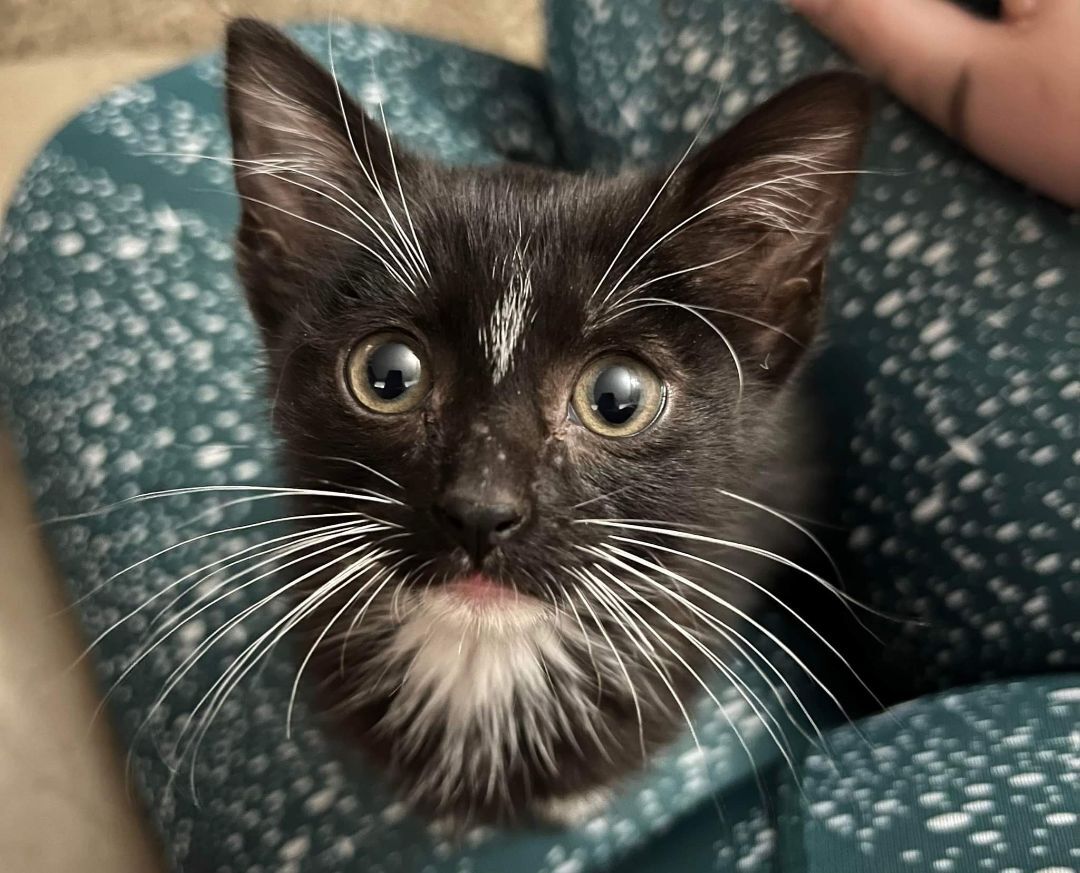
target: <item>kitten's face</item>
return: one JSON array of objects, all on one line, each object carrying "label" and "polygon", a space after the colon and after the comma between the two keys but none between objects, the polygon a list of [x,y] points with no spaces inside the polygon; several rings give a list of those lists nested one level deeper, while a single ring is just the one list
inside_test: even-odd
[{"label": "kitten's face", "polygon": [[[268,351],[276,427],[284,438],[294,484],[358,496],[311,500],[312,512],[361,510],[381,522],[366,598],[343,608],[346,619],[368,602],[356,636],[418,654],[400,639],[410,611],[437,604],[428,621],[513,623],[515,617],[570,635],[561,615],[576,613],[575,642],[556,640],[571,664],[581,646],[609,639],[604,617],[626,618],[638,591],[674,616],[683,608],[648,585],[663,582],[646,525],[724,535],[742,507],[721,493],[754,493],[786,445],[782,429],[789,426],[788,386],[816,330],[825,250],[850,191],[867,115],[865,86],[851,75],[827,75],[793,88],[667,174],[594,179],[522,167],[447,169],[407,154],[336,90],[333,80],[273,30],[248,23],[231,30],[229,64],[230,110],[244,209],[238,245],[242,276]],[[622,674],[634,665],[635,649],[623,638]],[[354,684],[358,699],[373,690]],[[639,529],[613,527],[630,519]]]},{"label": "kitten's face", "polygon": [[[425,564],[416,584],[478,573],[546,601],[574,585],[576,570],[596,562],[592,550],[620,531],[584,524],[584,518],[659,519],[669,524],[714,524],[725,510],[717,488],[740,490],[761,447],[748,443],[740,421],[751,408],[761,417],[775,401],[774,373],[784,364],[771,338],[749,354],[747,341],[738,353],[741,367],[711,324],[716,314],[679,307],[716,304],[716,297],[698,290],[692,276],[671,278],[624,297],[634,287],[681,268],[667,252],[632,272],[616,287],[626,263],[604,275],[616,250],[648,205],[645,186],[504,169],[440,174],[438,199],[413,201],[399,246],[424,258],[400,279],[366,253],[343,247],[278,326],[271,342],[277,425],[286,437],[299,485],[329,481],[339,488],[373,488],[402,504],[362,507],[399,525],[393,544],[406,558],[403,571]],[[674,223],[675,215],[660,213],[639,231],[643,244]],[[722,328],[730,343],[752,334],[727,320]]]}]

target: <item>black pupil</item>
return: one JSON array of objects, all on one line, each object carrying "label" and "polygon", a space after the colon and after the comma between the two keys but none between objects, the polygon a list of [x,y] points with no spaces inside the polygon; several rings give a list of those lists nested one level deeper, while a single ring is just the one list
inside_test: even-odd
[{"label": "black pupil", "polygon": [[376,348],[369,354],[367,362],[367,378],[372,392],[382,400],[391,401],[398,398],[421,380],[421,363],[419,358],[406,344],[399,342],[388,342]]},{"label": "black pupil", "polygon": [[601,371],[594,382],[592,404],[595,411],[609,424],[618,425],[624,424],[634,416],[640,404],[642,392],[641,383],[636,372],[626,365],[617,364],[608,367]]}]

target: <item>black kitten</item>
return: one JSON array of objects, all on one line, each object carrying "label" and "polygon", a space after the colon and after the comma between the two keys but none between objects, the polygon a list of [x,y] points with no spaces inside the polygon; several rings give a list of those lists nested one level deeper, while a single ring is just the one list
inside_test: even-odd
[{"label": "black kitten", "polygon": [[798,408],[796,377],[820,319],[826,251],[849,199],[869,116],[868,87],[846,72],[818,75],[787,89],[668,173],[578,176],[522,166],[447,168],[404,151],[339,90],[333,78],[279,32],[255,21],[238,21],[228,34],[228,104],[243,211],[237,242],[240,272],[268,354],[275,414],[294,484],[326,490],[303,509],[328,524],[313,528],[296,610],[325,698],[351,734],[388,767],[408,801],[460,821],[570,821],[590,811],[619,780],[679,732],[702,677],[740,649],[739,623],[770,605],[753,583],[767,585],[776,560],[753,562],[747,549],[784,549],[784,522],[763,507],[800,508],[809,497],[805,418]]}]

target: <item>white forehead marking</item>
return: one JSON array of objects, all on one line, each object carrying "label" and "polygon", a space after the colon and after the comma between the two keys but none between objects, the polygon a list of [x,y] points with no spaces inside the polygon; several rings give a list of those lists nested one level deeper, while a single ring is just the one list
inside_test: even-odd
[{"label": "white forehead marking", "polygon": [[[493,369],[493,380],[496,385],[504,378],[513,366],[515,353],[521,345],[525,329],[536,315],[532,307],[532,288],[530,268],[526,260],[528,249],[528,240],[522,245],[520,236],[512,254],[503,260],[502,273],[507,282],[506,290],[495,306],[488,324],[480,328],[480,343]],[[498,266],[493,265],[493,276],[498,276]]]}]

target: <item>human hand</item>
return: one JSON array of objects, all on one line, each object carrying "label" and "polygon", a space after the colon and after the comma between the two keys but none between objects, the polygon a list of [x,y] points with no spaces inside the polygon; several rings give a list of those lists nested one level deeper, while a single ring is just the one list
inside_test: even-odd
[{"label": "human hand", "polygon": [[1001,20],[989,20],[975,16],[948,0],[787,0],[788,4],[847,51],[869,73],[882,79],[898,96],[988,162],[1046,194],[1074,208],[1080,208],[1080,0],[1003,0]]}]

